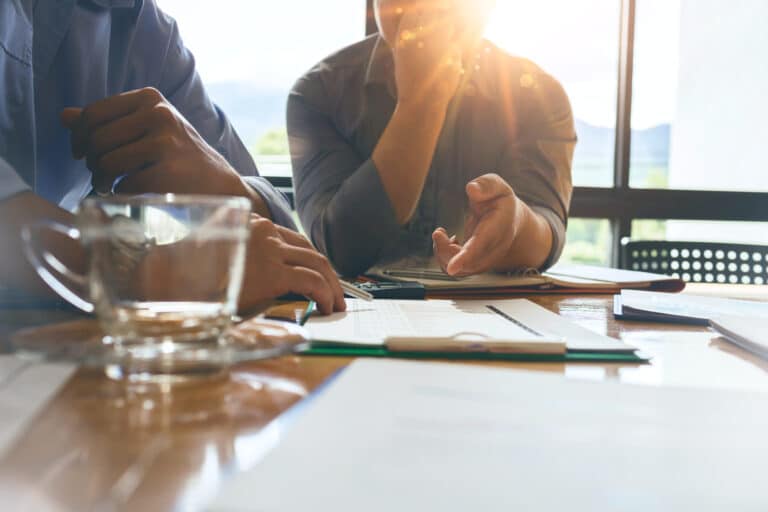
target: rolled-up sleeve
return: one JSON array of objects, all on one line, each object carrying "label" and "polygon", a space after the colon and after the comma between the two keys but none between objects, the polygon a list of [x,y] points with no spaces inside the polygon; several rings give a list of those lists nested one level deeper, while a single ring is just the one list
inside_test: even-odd
[{"label": "rolled-up sleeve", "polygon": [[542,269],[546,269],[556,263],[562,252],[565,243],[568,214],[572,193],[572,160],[577,140],[571,106],[565,91],[557,80],[540,70],[533,70],[523,76],[522,85],[511,95],[519,100],[513,100],[514,106],[511,110],[515,114],[516,134],[502,160],[499,172],[513,187],[517,195],[537,213],[545,219],[552,229],[553,239],[552,249]]},{"label": "rolled-up sleeve", "polygon": [[355,149],[338,131],[323,107],[332,103],[323,96],[321,81],[310,81],[305,78],[300,81],[289,96],[287,118],[290,148],[292,157],[297,209],[302,222],[315,244],[330,260],[340,273],[350,276],[360,275],[375,264],[384,250],[397,239],[402,230],[390,201],[381,182],[378,170],[371,159],[362,158]]},{"label": "rolled-up sleeve", "polygon": [[206,142],[223,156],[229,163],[264,200],[271,214],[273,221],[286,227],[295,228],[288,199],[268,182],[259,176],[255,162],[224,113],[211,101],[196,70],[194,56],[184,45],[174,20],[163,13],[151,2],[146,2],[144,14],[150,33],[163,33],[168,35],[164,58],[160,67],[162,71],[158,88],[163,94],[196,129]]},{"label": "rolled-up sleeve", "polygon": [[11,166],[11,165],[0,156],[0,202],[7,199],[22,192],[30,190],[29,186],[18,174]]}]

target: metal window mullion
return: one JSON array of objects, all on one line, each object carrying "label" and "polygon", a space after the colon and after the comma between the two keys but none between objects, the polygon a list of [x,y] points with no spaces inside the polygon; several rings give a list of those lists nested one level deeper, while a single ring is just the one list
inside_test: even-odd
[{"label": "metal window mullion", "polygon": [[[631,128],[634,57],[636,0],[619,0],[621,4],[619,39],[619,56],[617,102],[614,161],[614,190],[620,193],[629,190],[632,128]],[[630,211],[625,211],[618,217],[612,218],[613,234],[611,260],[615,266],[619,263],[619,258],[622,238],[631,236],[632,217]]]}]

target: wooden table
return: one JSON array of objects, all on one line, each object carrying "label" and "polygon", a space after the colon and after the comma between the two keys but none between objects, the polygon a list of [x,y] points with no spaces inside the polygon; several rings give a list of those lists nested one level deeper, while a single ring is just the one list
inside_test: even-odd
[{"label": "wooden table", "polygon": [[[346,358],[287,357],[279,360],[237,366],[228,379],[174,389],[170,392],[140,393],[126,388],[94,371],[80,370],[42,412],[0,463],[0,508],[24,502],[32,511],[86,510],[197,510],[206,504],[227,476],[254,466],[269,449],[277,444],[285,431],[323,382],[351,362]],[[642,385],[710,387],[768,391],[768,364],[731,345],[703,328],[614,321],[611,314],[611,296],[542,296],[532,300],[596,332],[623,339],[653,357],[650,365],[624,364],[496,363],[492,366],[552,372],[579,379],[612,380]],[[10,316],[0,320],[8,331]],[[13,321],[30,322],[24,315]]]}]

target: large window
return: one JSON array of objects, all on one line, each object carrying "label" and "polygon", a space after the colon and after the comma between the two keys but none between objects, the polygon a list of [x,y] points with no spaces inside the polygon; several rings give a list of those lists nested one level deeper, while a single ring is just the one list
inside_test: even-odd
[{"label": "large window", "polygon": [[363,0],[282,0],[278,2],[267,0],[217,0],[213,2],[197,2],[186,0],[157,0],[160,7],[177,20],[185,44],[195,55],[199,72],[213,100],[222,108],[253,155],[262,174],[268,176],[287,176],[291,175],[285,124],[285,110],[288,93],[294,82],[312,66],[331,53],[365,37],[366,6]]}]

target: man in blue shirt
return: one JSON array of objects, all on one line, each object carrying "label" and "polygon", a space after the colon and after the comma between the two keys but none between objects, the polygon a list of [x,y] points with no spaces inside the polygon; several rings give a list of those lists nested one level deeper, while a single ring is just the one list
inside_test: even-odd
[{"label": "man in blue shirt", "polygon": [[[241,304],[245,307],[274,296],[293,291],[318,300],[324,313],[343,307],[343,297],[338,281],[328,262],[317,255],[306,240],[288,229],[293,227],[288,203],[259,175],[253,161],[224,114],[210,100],[195,69],[194,58],[182,42],[175,22],[158,9],[153,0],[9,0],[0,2],[0,246],[0,285],[32,291],[44,289],[24,260],[18,233],[22,224],[43,218],[69,222],[78,203],[93,191],[100,194],[175,193],[247,196],[260,219],[254,221],[252,249]],[[79,258],[78,249],[58,242],[57,251],[75,265]]]}]

